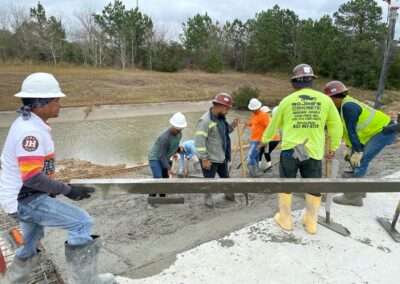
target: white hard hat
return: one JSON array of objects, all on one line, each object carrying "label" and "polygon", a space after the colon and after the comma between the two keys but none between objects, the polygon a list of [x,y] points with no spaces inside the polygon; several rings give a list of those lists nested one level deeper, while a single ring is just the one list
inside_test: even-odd
[{"label": "white hard hat", "polygon": [[180,112],[178,112],[174,114],[169,121],[172,126],[179,129],[183,129],[183,128],[187,127],[187,124],[185,116]]},{"label": "white hard hat", "polygon": [[30,75],[24,80],[22,84],[21,91],[15,95],[15,97],[24,98],[50,98],[65,97],[65,94],[62,93],[58,82],[52,74],[46,73],[42,73],[34,73]]},{"label": "white hard hat", "polygon": [[272,113],[271,113],[273,117],[274,113],[276,113],[276,111],[277,111],[279,106],[275,106],[272,110]]},{"label": "white hard hat", "polygon": [[266,113],[269,112],[271,112],[271,109],[267,106],[263,106],[259,109],[262,111]]},{"label": "white hard hat", "polygon": [[252,98],[249,103],[248,106],[248,107],[250,110],[254,110],[261,109],[259,108],[263,105],[262,104],[258,99],[254,98]]}]

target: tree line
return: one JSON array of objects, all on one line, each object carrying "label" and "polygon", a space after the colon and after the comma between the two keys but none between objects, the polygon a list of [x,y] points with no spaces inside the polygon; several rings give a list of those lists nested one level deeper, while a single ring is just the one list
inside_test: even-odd
[{"label": "tree line", "polygon": [[[99,13],[84,7],[74,14],[79,24],[68,28],[62,18],[47,14],[43,5],[39,2],[27,11],[24,7],[11,6],[0,11],[0,60],[4,62],[15,60],[37,63],[46,62],[56,65],[62,63],[99,67],[137,68],[168,72],[174,72],[184,68],[220,73],[223,69],[250,72],[289,71],[295,65],[304,61],[313,66],[317,74],[345,81],[348,84],[360,87],[375,89],[378,82],[388,27],[382,18],[382,10],[374,0],[352,0],[341,5],[333,16],[325,15],[318,19],[301,19],[291,9],[283,9],[276,5],[270,9],[257,13],[254,18],[243,21],[237,19],[223,23],[213,19],[207,13],[195,15],[182,24],[182,32],[177,40],[168,40],[166,31],[159,27],[155,27],[151,18],[137,8],[127,9],[121,0],[113,0]],[[388,87],[400,89],[400,48],[397,43],[394,53],[387,83]]]}]

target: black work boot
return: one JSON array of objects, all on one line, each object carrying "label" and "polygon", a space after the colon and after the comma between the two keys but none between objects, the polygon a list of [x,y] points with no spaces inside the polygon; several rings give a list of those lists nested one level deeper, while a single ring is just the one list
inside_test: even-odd
[{"label": "black work boot", "polygon": [[113,274],[109,273],[101,274],[97,275],[97,268],[98,254],[100,249],[102,245],[102,239],[98,236],[92,236],[93,240],[86,245],[82,245],[72,246],[65,242],[65,253],[66,267],[68,278],[68,283],[73,284],[112,284],[116,283]]}]

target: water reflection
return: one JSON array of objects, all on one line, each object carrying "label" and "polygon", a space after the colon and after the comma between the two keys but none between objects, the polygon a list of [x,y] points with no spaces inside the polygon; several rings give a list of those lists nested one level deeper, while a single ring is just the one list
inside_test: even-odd
[{"label": "water reflection", "polygon": [[[98,164],[109,165],[122,164],[132,165],[147,162],[147,154],[154,140],[160,132],[169,127],[168,121],[171,115],[166,116],[157,116],[109,120],[89,121],[53,124],[52,134],[56,147],[56,154],[58,159],[65,158],[73,158],[85,160]],[[204,112],[185,114],[188,122],[188,127],[183,132],[183,137],[182,141],[193,139],[196,125],[198,120]],[[0,144],[2,149],[9,128],[0,128]],[[247,119],[249,116],[249,112],[232,112],[228,117],[228,121],[230,121],[239,114]],[[237,140],[237,134],[236,131],[230,135],[234,144]],[[248,140],[249,131],[244,133],[244,138]]]}]

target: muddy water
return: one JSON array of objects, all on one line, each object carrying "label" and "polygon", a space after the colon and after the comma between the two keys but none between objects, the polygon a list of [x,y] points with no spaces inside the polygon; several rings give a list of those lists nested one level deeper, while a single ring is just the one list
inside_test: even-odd
[{"label": "muddy water", "polygon": [[[90,121],[84,121],[52,124],[52,134],[56,147],[56,154],[58,159],[65,158],[73,158],[85,160],[98,164],[109,165],[122,164],[132,165],[145,162],[147,161],[147,155],[154,140],[161,132],[169,126],[168,121],[171,115],[163,115],[159,116],[137,117],[131,118],[113,119]],[[188,126],[183,132],[183,136],[182,141],[193,139],[196,125],[198,120],[204,112],[193,113],[185,114],[188,121]],[[8,131],[8,128],[0,128],[0,146],[2,150]],[[248,112],[241,113],[233,112],[228,117],[229,122],[235,116],[239,114],[245,117],[249,117]],[[236,132],[231,135],[233,141],[237,141],[237,134]],[[248,133],[244,133],[244,137],[248,138]]]}]

